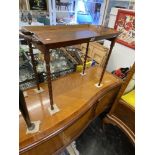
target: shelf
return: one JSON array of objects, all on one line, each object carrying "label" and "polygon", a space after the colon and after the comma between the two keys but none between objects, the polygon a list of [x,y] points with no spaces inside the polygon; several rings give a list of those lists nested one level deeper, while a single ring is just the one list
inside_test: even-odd
[{"label": "shelf", "polygon": [[53,11],[54,10],[50,11],[53,13],[54,12],[61,12],[59,13],[64,12],[71,12],[75,13],[75,11],[63,10],[59,10]]},{"label": "shelf", "polygon": [[87,1],[87,3],[96,3],[94,4],[98,3],[102,4],[104,2],[99,2]]}]

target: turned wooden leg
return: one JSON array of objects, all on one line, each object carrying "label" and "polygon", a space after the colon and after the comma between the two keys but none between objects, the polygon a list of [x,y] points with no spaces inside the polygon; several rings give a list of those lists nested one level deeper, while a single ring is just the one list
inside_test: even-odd
[{"label": "turned wooden leg", "polygon": [[31,58],[32,66],[33,64],[33,69],[35,76],[37,87],[38,90],[40,90],[39,81],[37,72],[36,67],[34,56],[33,52],[32,43],[28,42],[29,50]]},{"label": "turned wooden leg", "polygon": [[25,121],[27,126],[29,130],[33,130],[35,127],[34,123],[31,122],[27,108],[24,96],[22,91],[20,89],[19,92],[19,108]]},{"label": "turned wooden leg", "polygon": [[103,67],[102,71],[98,85],[99,87],[101,83],[106,69],[110,56],[113,48],[114,47],[116,38],[113,38],[111,42],[109,53],[108,52],[107,58]]},{"label": "turned wooden leg", "polygon": [[50,101],[51,109],[53,110],[54,109],[53,104],[53,98],[52,85],[51,78],[50,63],[50,57],[49,50],[48,50],[44,53],[44,57],[46,65],[46,70],[47,76],[48,88]]},{"label": "turned wooden leg", "polygon": [[84,60],[84,62],[82,74],[84,75],[86,64],[87,56],[88,54],[89,42],[87,44],[85,57]]}]

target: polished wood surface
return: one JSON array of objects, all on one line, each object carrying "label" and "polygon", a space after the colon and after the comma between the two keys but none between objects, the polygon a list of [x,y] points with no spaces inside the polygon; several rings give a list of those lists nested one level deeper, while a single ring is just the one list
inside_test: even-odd
[{"label": "polished wood surface", "polygon": [[131,79],[135,72],[135,63],[134,63],[129,72],[123,84],[122,85],[120,90],[117,96],[109,113],[105,119],[103,121],[106,123],[111,123],[118,126],[128,136],[133,144],[135,143],[135,109],[122,99],[121,100],[121,96],[125,93],[124,92],[128,85]]},{"label": "polished wood surface", "polygon": [[34,124],[31,122],[28,111],[25,100],[23,93],[20,89],[19,92],[19,108],[22,115],[26,123],[28,129],[33,129],[34,128]]},{"label": "polished wood surface", "polygon": [[[115,41],[115,40],[120,33],[113,29],[109,28],[104,28],[103,26],[89,25],[83,24],[85,25],[70,25],[64,26],[66,25],[60,26],[31,26],[23,27],[20,31],[20,35],[30,42],[34,44],[33,45],[44,53],[44,56],[46,65],[46,69],[48,77],[49,98],[50,98],[51,107],[53,110],[53,103],[52,84],[49,75],[50,75],[49,60],[49,49],[58,48],[66,46],[70,46],[72,45],[84,43],[88,43],[87,45],[88,45],[91,40],[92,41],[107,39],[111,41],[110,50],[108,53],[107,58],[105,61],[105,64],[106,65],[102,66],[102,71],[99,82],[98,81],[98,85],[99,87],[101,83],[105,72],[106,67],[112,51]],[[83,66],[83,73],[84,73],[88,51],[89,46],[87,46],[85,56],[85,60]]]},{"label": "polished wood surface", "polygon": [[118,104],[117,108],[114,109],[113,114],[114,115],[117,117],[129,127],[134,134],[135,132],[135,109],[129,105],[124,101],[123,100],[119,100],[119,104]]},{"label": "polished wood surface", "polygon": [[103,26],[99,26],[91,25],[83,24],[85,25],[80,25],[54,26],[28,26],[22,27],[22,30],[30,32],[33,34],[34,38],[41,42],[42,44],[47,45],[51,45],[50,48],[55,47],[55,48],[59,46],[59,47],[72,45],[75,44],[87,42],[91,40],[93,37],[93,41],[96,40],[107,39],[112,38],[116,38],[120,33],[113,29],[109,28],[104,28]]},{"label": "polished wood surface", "polygon": [[[103,82],[103,86],[99,88],[95,87],[94,84],[97,83],[102,68],[98,67],[93,67],[86,70],[86,75],[82,76],[78,73],[73,73],[52,82],[53,86],[54,103],[59,107],[60,111],[52,116],[49,113],[48,109],[50,105],[48,94],[48,87],[46,83],[41,84],[41,86],[45,91],[37,95],[32,89],[26,90],[28,95],[25,99],[27,104],[30,116],[32,121],[41,120],[40,129],[38,133],[32,134],[26,134],[26,125],[22,116],[20,114],[20,128],[19,132],[20,150],[20,154],[29,155],[48,155],[53,154],[67,145],[79,135],[85,127],[89,124],[92,119],[103,111],[104,111],[104,107],[108,106],[114,97],[117,93],[121,85],[122,81],[111,74],[107,72],[104,75]],[[103,96],[106,98],[104,102]]]},{"label": "polished wood surface", "polygon": [[111,92],[104,95],[101,95],[103,96],[99,98],[97,104],[95,111],[95,116],[97,116],[103,112],[105,110],[109,108],[111,108],[113,101],[114,101],[117,94],[116,92],[119,92],[120,87],[115,88],[114,90],[114,88],[110,91]]},{"label": "polished wood surface", "polygon": [[[104,74],[107,63],[109,58],[116,38],[120,33],[113,29],[107,28],[102,27],[104,26],[84,25],[68,25],[66,26],[33,26],[23,27],[21,31],[24,38],[29,41],[33,43],[33,45],[44,53],[48,78],[48,87],[45,83],[40,86],[46,91],[39,94],[34,94],[33,89],[27,90],[28,96],[26,100],[30,114],[31,120],[41,120],[41,125],[40,130],[38,133],[31,135],[26,135],[25,133],[26,129],[23,121],[21,116],[20,122],[21,122],[20,129],[21,127],[20,142],[20,153],[23,153],[29,150],[28,154],[32,154],[33,150],[38,150],[39,155],[41,150],[47,150],[46,155],[53,154],[56,150],[60,149],[68,144],[63,142],[62,146],[59,145],[60,141],[64,141],[63,137],[58,135],[68,131],[69,125],[71,126],[76,121],[81,118],[81,121],[84,119],[84,127],[81,122],[79,125],[80,125],[78,133],[75,130],[73,133],[79,134],[90,121],[89,113],[85,120],[84,114],[87,116],[88,109],[90,112],[90,116],[92,117],[99,114],[111,101],[111,99],[119,90],[115,87],[119,88],[122,82],[117,78],[108,73]],[[103,39],[107,39],[111,41],[110,51],[105,62],[105,66],[101,68],[92,68],[88,71],[86,71],[86,75],[82,76],[78,73],[72,74],[51,83],[50,77],[49,58],[49,49],[56,48],[78,44],[91,42],[90,41],[100,40]],[[52,107],[53,101],[59,107],[60,111],[52,116],[49,115],[48,109],[50,102]],[[97,100],[107,93],[113,89],[117,90],[112,91],[105,103],[102,100],[99,104]],[[99,84],[103,82],[103,86],[99,88],[95,87],[95,85],[100,78]],[[70,130],[69,134],[71,137],[68,143],[75,137],[70,135],[72,130]],[[95,111],[98,106],[103,109]],[[58,138],[55,142],[51,138]],[[88,51],[87,49],[85,56],[86,59]],[[83,66],[83,72],[85,68],[85,62]],[[50,144],[53,144],[49,150]],[[49,98],[47,97],[49,92]],[[104,78],[102,82],[103,76]],[[39,148],[44,147],[41,149]]]},{"label": "polished wood surface", "polygon": [[62,149],[72,142],[79,134],[79,133],[85,129],[89,123],[91,119],[91,117],[92,109],[90,109],[81,116],[79,118],[76,122],[72,123],[73,124],[69,126],[57,134],[53,136],[52,136],[46,140],[43,139],[40,144],[33,147],[29,150],[26,151],[20,154],[24,155],[49,155],[58,154],[56,153],[61,151],[61,149]]},{"label": "polished wood surface", "polygon": [[50,101],[51,109],[53,110],[54,109],[53,104],[53,92],[52,88],[51,75],[51,71],[52,73],[50,66],[50,54],[48,48],[46,51],[46,54],[44,54],[44,58],[46,65],[47,80],[48,82],[48,90]]},{"label": "polished wood surface", "polygon": [[135,134],[129,127],[129,126],[119,119],[120,118],[114,115],[109,115],[109,114],[104,118],[103,123],[112,124],[119,127],[127,136],[132,143],[134,146],[135,144]]}]

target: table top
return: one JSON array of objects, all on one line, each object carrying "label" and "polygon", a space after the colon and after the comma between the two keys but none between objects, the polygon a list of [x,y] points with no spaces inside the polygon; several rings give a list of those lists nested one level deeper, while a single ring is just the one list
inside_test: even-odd
[{"label": "table top", "polygon": [[40,120],[41,122],[40,131],[34,134],[26,134],[26,125],[24,119],[20,114],[19,123],[19,133],[20,149],[26,148],[28,146],[38,142],[43,138],[47,138],[49,134],[51,135],[56,133],[66,126],[70,121],[72,119],[76,118],[94,104],[93,99],[98,97],[104,94],[107,90],[111,89],[115,86],[121,84],[121,80],[106,71],[103,80],[103,87],[97,88],[94,84],[98,82],[102,68],[98,67],[92,67],[86,70],[86,76],[81,76],[79,72],[73,73],[60,78],[54,81],[52,81],[53,89],[54,103],[59,107],[60,111],[52,116],[49,114],[48,107],[50,107],[49,99],[48,94],[48,88],[46,83],[41,84],[41,86],[45,91],[37,95],[32,89],[27,90],[28,97],[25,98],[31,119],[33,121]]},{"label": "table top", "polygon": [[32,33],[34,38],[41,42],[42,44],[47,45],[54,45],[51,47],[57,46],[55,47],[62,46],[68,46],[77,43],[82,43],[90,41],[94,41],[104,39],[108,39],[117,37],[120,33],[120,32],[110,28],[105,28],[102,26],[98,26],[92,25],[85,24],[81,25],[68,25],[50,26],[25,26],[21,28],[25,31],[31,32]]}]

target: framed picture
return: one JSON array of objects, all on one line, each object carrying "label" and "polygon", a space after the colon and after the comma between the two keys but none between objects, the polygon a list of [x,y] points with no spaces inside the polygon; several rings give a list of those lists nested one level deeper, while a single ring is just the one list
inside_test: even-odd
[{"label": "framed picture", "polygon": [[115,24],[114,29],[116,29],[118,31],[122,32],[118,37],[117,42],[126,46],[134,49],[135,47],[135,12],[131,11],[122,10],[118,10],[118,14],[117,15]]},{"label": "framed picture", "polygon": [[31,10],[47,10],[47,5],[46,0],[29,0],[30,11]]}]

